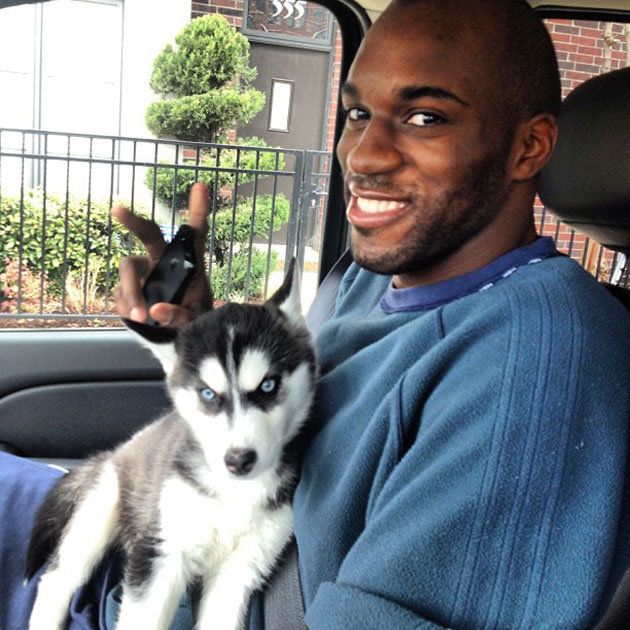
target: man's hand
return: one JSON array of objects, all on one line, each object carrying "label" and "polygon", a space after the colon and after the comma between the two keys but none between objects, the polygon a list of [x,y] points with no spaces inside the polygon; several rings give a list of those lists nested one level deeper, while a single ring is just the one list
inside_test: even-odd
[{"label": "man's hand", "polygon": [[[148,255],[143,257],[131,256],[122,260],[120,267],[120,284],[115,293],[115,303],[120,316],[139,322],[146,322],[149,312],[142,293],[144,282],[166,248],[166,244],[157,224],[152,221],[134,215],[129,209],[122,206],[116,206],[111,209],[112,216],[117,219],[143,243]],[[189,216],[188,223],[195,231],[195,248],[200,267],[191,282],[184,296],[181,306],[165,303],[156,303],[150,309],[150,316],[156,321],[164,325],[178,326],[190,321],[202,312],[211,308],[212,302],[212,295],[203,264],[208,225],[209,199],[208,190],[205,184],[198,182],[192,186],[189,198]]]}]

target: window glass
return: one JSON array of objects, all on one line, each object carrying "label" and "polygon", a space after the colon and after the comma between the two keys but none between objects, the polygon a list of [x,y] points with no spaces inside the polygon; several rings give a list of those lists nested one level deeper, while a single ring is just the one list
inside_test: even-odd
[{"label": "window glass", "polygon": [[290,127],[289,122],[290,116],[293,86],[292,81],[274,80],[272,82],[269,131],[279,131],[290,132]]},{"label": "window glass", "polygon": [[330,41],[332,33],[332,20],[330,12],[326,9],[312,2],[307,2],[303,0],[246,0],[246,29],[260,35],[267,36],[271,34],[276,34],[313,41]]},{"label": "window glass", "polygon": [[[341,37],[331,12],[316,3],[299,0],[246,0],[197,2],[170,0],[156,9],[153,0],[123,0],[106,0],[54,0],[0,9],[0,235],[0,327],[119,326],[113,300],[121,257],[143,251],[109,216],[109,207],[119,202],[156,221],[168,241],[186,219],[187,191],[194,180],[204,180],[211,191],[212,207],[205,261],[218,303],[228,300],[263,301],[281,283],[287,260],[296,255],[302,275],[303,305],[308,308],[317,287],[321,233],[328,187],[341,58]],[[194,72],[171,72],[179,64],[195,64]],[[228,51],[209,44],[210,40],[233,42]],[[183,118],[171,109],[176,101],[186,110]],[[146,15],[151,14],[151,29],[146,29]]]},{"label": "window glass", "polygon": [[[561,75],[563,97],[589,78],[630,65],[630,24],[585,20],[557,19],[545,20],[555,46]],[[560,251],[569,255],[599,279],[630,288],[630,280],[628,272],[629,262],[625,255],[608,250],[560,221],[538,201],[536,208],[536,220],[540,233],[554,238]]]}]

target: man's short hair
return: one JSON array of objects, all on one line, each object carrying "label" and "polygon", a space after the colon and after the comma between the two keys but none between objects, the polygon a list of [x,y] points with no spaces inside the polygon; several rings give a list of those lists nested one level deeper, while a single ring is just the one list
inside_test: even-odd
[{"label": "man's short hair", "polygon": [[498,86],[505,98],[500,105],[501,111],[496,112],[509,124],[543,113],[559,114],[561,99],[561,88],[557,58],[551,38],[543,22],[526,0],[394,0],[391,6],[419,6],[424,3],[432,14],[439,15],[446,11],[457,12],[459,19],[478,20],[480,30],[490,31],[497,37],[487,44],[492,47],[493,64],[488,56],[488,72],[497,72]]},{"label": "man's short hair", "polygon": [[520,118],[530,118],[538,114],[545,113],[559,114],[561,99],[561,86],[556,52],[550,36],[543,22],[525,0],[500,0],[488,3],[504,5],[505,17],[502,43],[503,47],[501,61],[504,85],[508,86],[508,94],[516,114]]}]

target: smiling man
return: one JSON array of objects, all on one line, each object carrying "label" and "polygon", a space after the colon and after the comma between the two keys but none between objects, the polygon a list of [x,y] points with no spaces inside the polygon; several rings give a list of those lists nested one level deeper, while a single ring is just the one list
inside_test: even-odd
[{"label": "smiling man", "polygon": [[[295,529],[307,626],[320,630],[435,628],[579,628],[594,624],[609,601],[630,549],[622,498],[630,412],[630,316],[592,278],[535,232],[532,207],[539,173],[555,143],[560,87],[553,47],[542,24],[523,0],[396,0],[369,31],[342,90],[346,121],[337,154],[344,173],[354,259],[340,286],[335,312],[317,334],[321,374],[313,424],[294,501]],[[143,321],[148,313],[140,292],[142,281],[165,247],[157,227],[118,207],[113,213],[146,244],[149,257],[124,262],[117,305],[121,315]],[[208,304],[207,281],[200,275],[181,305],[153,305],[151,315],[162,323],[183,323]],[[85,618],[107,599],[99,618],[115,619],[115,601],[102,580],[74,598]],[[209,197],[203,184],[194,186],[191,194],[189,223],[197,230],[199,248],[205,245]],[[14,464],[2,482],[21,496],[43,484]],[[264,627],[259,599],[252,608],[251,628]],[[26,609],[35,589],[32,583],[19,600],[19,611]]]},{"label": "smiling man", "polygon": [[[539,21],[520,3],[469,3],[464,11],[462,3],[446,2],[440,4],[428,2],[399,3],[382,17],[369,34],[342,90],[348,120],[338,150],[349,194],[348,219],[353,227],[353,252],[358,263],[376,272],[398,274],[394,284],[403,287],[468,272],[519,246],[532,242],[536,236],[531,209],[535,188],[534,176],[546,161],[556,138],[555,116],[559,110],[560,88],[554,50]],[[493,16],[489,14],[491,4],[497,9]]]}]

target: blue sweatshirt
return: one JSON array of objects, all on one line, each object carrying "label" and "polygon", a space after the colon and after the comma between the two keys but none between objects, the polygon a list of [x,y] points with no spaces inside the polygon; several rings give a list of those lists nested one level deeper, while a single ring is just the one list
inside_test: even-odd
[{"label": "blue sweatshirt", "polygon": [[[549,239],[540,239],[471,274],[431,286],[395,291],[388,280],[352,266],[343,281],[335,314],[317,337],[322,376],[316,406],[317,434],[307,452],[294,504],[301,576],[309,627],[315,630],[438,628],[582,628],[606,605],[624,569],[630,565],[630,487],[622,501],[623,475],[630,479],[626,455],[630,414],[630,315],[573,261],[558,255]],[[25,630],[39,575],[22,587],[23,559],[34,510],[59,473],[41,465],[0,453],[0,629]],[[119,568],[106,562],[72,600],[69,630],[112,629],[117,607]],[[190,601],[182,602],[172,628],[192,628]],[[251,627],[261,628],[260,599],[253,608]]]},{"label": "blue sweatshirt", "polygon": [[549,239],[540,239],[467,276],[428,286],[395,291],[390,280],[352,266],[343,281],[334,316],[323,326],[317,340],[322,375],[316,405],[320,428],[307,453],[294,503],[301,576],[309,629],[320,630],[435,628],[574,628],[585,627],[608,598],[625,561],[630,544],[620,525],[630,412],[630,315],[572,260],[558,255]]}]

